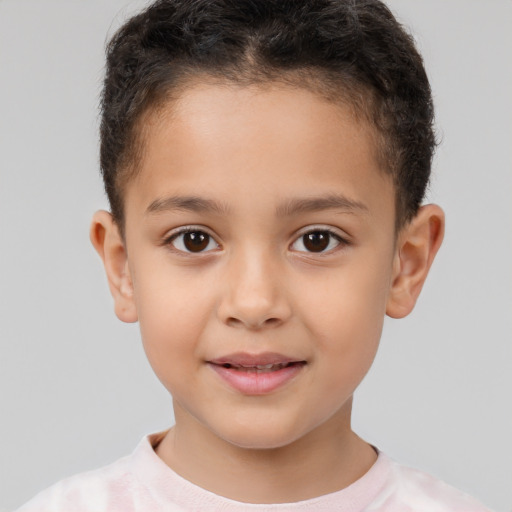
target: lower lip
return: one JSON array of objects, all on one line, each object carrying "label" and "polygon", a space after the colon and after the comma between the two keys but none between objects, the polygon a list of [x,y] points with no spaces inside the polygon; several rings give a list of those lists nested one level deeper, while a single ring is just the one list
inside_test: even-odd
[{"label": "lower lip", "polygon": [[210,363],[209,366],[226,382],[234,389],[246,395],[262,395],[270,393],[283,386],[299,374],[305,365],[304,363],[291,365],[274,371],[266,372],[245,371],[232,368],[227,368],[223,366]]}]

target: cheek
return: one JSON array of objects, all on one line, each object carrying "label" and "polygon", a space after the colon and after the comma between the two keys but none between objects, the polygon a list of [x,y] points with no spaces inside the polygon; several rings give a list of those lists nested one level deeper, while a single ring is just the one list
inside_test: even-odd
[{"label": "cheek", "polygon": [[[357,332],[374,331],[379,329],[383,321],[389,286],[388,271],[375,266],[361,264],[348,266],[329,273],[314,282],[311,279],[307,282],[302,283],[302,290],[303,310],[312,312],[309,316],[312,322],[318,323],[320,328],[324,327],[326,337],[332,336],[333,332],[345,332],[353,330]],[[306,294],[304,290],[309,290]]]},{"label": "cheek", "polygon": [[198,276],[186,271],[182,272],[169,269],[169,265],[153,265],[151,273],[146,271],[144,275],[136,274],[137,278],[134,283],[136,304],[143,344],[150,363],[160,379],[183,373],[190,365],[198,364],[195,356],[199,351],[202,333],[211,316],[214,299],[211,287]]},{"label": "cheek", "polygon": [[[324,359],[326,363],[337,365],[340,370],[339,375],[364,375],[370,366],[377,350],[382,330],[387,300],[390,266],[372,258],[366,259],[361,255],[357,262],[341,267],[316,283],[315,288],[319,293],[302,293],[303,301],[302,309],[307,315],[304,320],[310,332],[314,333],[318,350],[330,357]],[[332,372],[333,378],[336,378],[336,372]],[[305,289],[312,290],[310,284]]]}]

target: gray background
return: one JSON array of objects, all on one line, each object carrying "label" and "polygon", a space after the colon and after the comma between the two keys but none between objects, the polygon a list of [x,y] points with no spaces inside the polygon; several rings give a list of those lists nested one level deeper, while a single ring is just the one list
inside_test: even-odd
[{"label": "gray background", "polygon": [[[140,343],[137,325],[124,325],[115,318],[102,267],[88,240],[88,227],[92,211],[106,207],[97,164],[97,102],[102,74],[104,38],[145,2],[120,0],[0,0],[0,510],[11,510],[41,489],[70,474],[102,465],[131,452],[143,434],[166,428],[172,421],[171,400],[148,366]],[[512,330],[512,100],[512,2],[508,0],[395,0],[388,2],[404,23],[412,28],[426,61],[435,95],[439,132],[444,141],[438,152],[429,200],[442,204],[447,214],[447,237],[414,313],[405,320],[387,321],[378,360],[356,395],[354,418],[355,430],[394,458],[427,471],[471,493],[498,512],[512,512],[512,359],[510,337]]]}]

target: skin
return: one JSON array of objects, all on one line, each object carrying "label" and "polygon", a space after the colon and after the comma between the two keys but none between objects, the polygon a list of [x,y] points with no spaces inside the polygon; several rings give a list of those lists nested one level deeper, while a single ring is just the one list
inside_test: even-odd
[{"label": "skin", "polygon": [[[146,120],[144,153],[139,174],[125,188],[125,241],[107,211],[94,214],[90,237],[104,262],[118,317],[125,322],[139,321],[146,354],[158,378],[173,396],[176,423],[155,451],[177,473],[206,489],[235,500],[256,503],[294,502],[342,489],[361,477],[377,459],[374,449],[352,432],[350,420],[353,393],[371,366],[379,344],[385,314],[400,319],[412,310],[443,236],[444,215],[436,205],[423,206],[411,223],[395,234],[395,191],[390,177],[376,164],[371,128],[353,118],[349,108],[327,102],[311,92],[279,85],[263,88],[200,83]],[[237,352],[251,353],[275,352],[305,363],[293,378],[269,394],[247,395],[229,386],[207,362]],[[334,195],[345,198],[341,206],[283,213],[283,206],[296,199],[323,198]],[[191,196],[220,203],[227,211],[201,211],[188,208],[173,208],[168,198]],[[209,234],[205,251],[188,253],[183,235],[171,238],[184,225]],[[323,252],[310,251],[302,235],[321,231],[329,243]]]}]

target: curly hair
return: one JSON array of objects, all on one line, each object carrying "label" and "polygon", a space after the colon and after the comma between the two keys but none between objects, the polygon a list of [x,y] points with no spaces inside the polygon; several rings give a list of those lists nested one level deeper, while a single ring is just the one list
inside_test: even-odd
[{"label": "curly hair", "polygon": [[412,38],[380,0],[157,0],[139,14],[128,20],[114,35],[106,47],[107,65],[101,101],[100,163],[106,191],[114,219],[123,232],[123,191],[126,184],[136,172],[143,148],[144,116],[180,95],[192,83],[202,80],[226,81],[241,85],[276,83],[309,89],[330,101],[347,104],[355,115],[368,121],[376,136],[376,153],[380,167],[392,176],[396,193],[396,224],[398,228],[414,217],[423,199],[429,179],[432,159],[436,143],[433,127],[434,112],[431,91],[422,60]]}]

